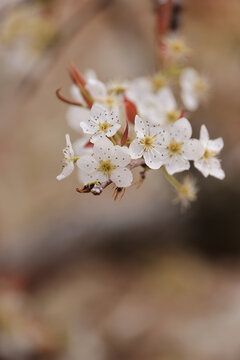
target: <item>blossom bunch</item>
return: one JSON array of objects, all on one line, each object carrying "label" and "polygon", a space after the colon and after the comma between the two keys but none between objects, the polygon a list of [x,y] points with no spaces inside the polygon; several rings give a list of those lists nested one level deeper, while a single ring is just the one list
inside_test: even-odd
[{"label": "blossom bunch", "polygon": [[[196,187],[188,176],[181,184],[173,175],[190,169],[191,162],[205,177],[210,175],[222,180],[225,176],[218,156],[223,147],[223,141],[221,137],[211,141],[205,124],[201,126],[199,139],[192,136],[192,127],[189,120],[192,114],[205,99],[209,88],[207,80],[198,74],[195,69],[187,67],[178,67],[174,74],[168,69],[150,76],[136,78],[132,80],[101,82],[92,70],[82,74],[72,65],[69,70],[73,83],[71,90],[73,100],[65,99],[58,88],[57,93],[59,98],[70,105],[67,112],[67,120],[69,125],[80,134],[80,138],[71,145],[70,136],[66,135],[67,146],[64,150],[63,171],[56,179],[61,180],[72,173],[76,164],[79,180],[83,183],[83,187],[76,189],[80,192],[91,192],[99,195],[109,183],[114,183],[118,192],[134,183],[132,169],[138,166],[142,168],[140,183],[145,177],[145,172],[150,169],[155,170],[161,169],[170,183],[174,186],[178,193],[177,198],[184,204],[196,199]],[[180,43],[174,48],[172,38],[165,43],[177,51],[179,61],[179,47],[186,51],[186,47]]]}]

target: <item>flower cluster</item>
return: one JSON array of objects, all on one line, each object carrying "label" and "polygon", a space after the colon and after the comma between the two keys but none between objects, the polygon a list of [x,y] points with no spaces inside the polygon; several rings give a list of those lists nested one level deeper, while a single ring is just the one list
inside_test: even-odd
[{"label": "flower cluster", "polygon": [[[71,174],[76,164],[79,178],[84,186],[77,191],[100,194],[107,185],[114,183],[118,189],[129,187],[133,182],[132,169],[138,166],[142,167],[144,172],[149,169],[157,170],[161,169],[169,181],[178,190],[178,198],[184,203],[196,199],[196,188],[188,176],[182,184],[175,179],[173,175],[190,169],[191,162],[206,177],[210,175],[222,180],[225,175],[220,163],[218,156],[223,146],[222,138],[210,140],[206,126],[202,124],[199,139],[192,137],[192,126],[188,119],[206,97],[209,87],[206,79],[198,74],[196,70],[191,68],[178,67],[176,72],[168,69],[152,76],[137,78],[130,81],[111,81],[106,84],[99,80],[93,71],[88,71],[83,75],[72,65],[69,71],[74,84],[70,87],[73,100],[69,100],[62,96],[58,88],[57,93],[58,97],[71,105],[67,112],[68,125],[81,134],[81,138],[71,145],[69,135],[66,135],[67,146],[64,151],[63,171],[56,179],[60,180]],[[173,39],[168,39],[166,43],[171,54],[177,51],[177,60],[181,51],[185,54],[188,50],[181,41],[173,43]],[[183,114],[187,110],[187,117]]]}]

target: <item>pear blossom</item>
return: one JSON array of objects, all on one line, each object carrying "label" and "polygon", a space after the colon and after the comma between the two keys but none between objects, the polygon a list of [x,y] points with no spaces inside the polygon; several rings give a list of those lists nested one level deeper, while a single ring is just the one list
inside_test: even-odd
[{"label": "pear blossom", "polygon": [[120,121],[118,114],[118,109],[114,108],[111,110],[99,104],[94,104],[91,109],[90,118],[86,121],[81,121],[80,125],[84,132],[84,133],[92,135],[90,141],[94,143],[99,139],[106,137],[104,136],[111,137],[118,131],[121,126]]},{"label": "pear blossom", "polygon": [[167,131],[164,131],[164,127],[159,127],[159,137],[161,134],[161,146],[164,147],[165,167],[167,171],[170,175],[189,169],[190,165],[189,160],[199,160],[203,154],[204,150],[199,140],[195,139],[191,139],[192,131],[191,124],[186,118],[182,118],[177,120],[174,124],[167,128]]},{"label": "pear blossom", "polygon": [[189,207],[190,203],[196,200],[197,198],[197,196],[198,188],[197,188],[195,179],[192,178],[188,176],[185,176],[183,182],[177,191],[177,195],[174,200],[179,203],[181,204],[182,209],[185,209]]},{"label": "pear blossom", "polygon": [[[163,148],[162,143],[162,136],[158,134],[159,128],[154,126],[150,126],[149,122],[136,115],[135,120],[135,125],[136,139],[130,144],[129,151],[130,154],[133,159],[137,159],[143,157],[147,166],[152,169],[158,169],[165,163],[167,156],[167,151]],[[163,128],[163,134],[167,131]]]},{"label": "pear blossom", "polygon": [[172,60],[183,60],[189,52],[190,50],[188,46],[186,44],[183,38],[173,35],[169,35],[171,36],[166,36],[162,41],[163,46],[163,50],[166,54],[166,56]]},{"label": "pear blossom", "polygon": [[221,137],[214,140],[210,140],[208,131],[205,125],[202,125],[200,132],[200,140],[201,144],[204,149],[204,153],[202,157],[194,162],[194,166],[206,177],[210,175],[222,180],[225,176],[225,172],[222,170],[220,161],[217,157],[224,145],[223,139]]},{"label": "pear blossom", "polygon": [[57,176],[57,180],[62,180],[67,177],[73,172],[74,168],[74,163],[75,163],[77,158],[74,156],[74,152],[70,138],[69,134],[67,134],[65,135],[66,141],[66,148],[63,149],[64,158],[63,159],[63,168],[61,174]]},{"label": "pear blossom", "polygon": [[200,103],[205,97],[208,90],[208,84],[207,80],[199,75],[195,69],[190,68],[186,68],[182,73],[180,79],[181,92],[181,96],[184,106],[190,111],[195,111],[198,107]]},{"label": "pear blossom", "polygon": [[175,121],[179,119],[181,112],[178,108],[177,105],[176,101],[172,92],[170,88],[169,87],[165,87],[162,89],[157,93],[155,101],[156,101],[156,106],[157,112],[155,117],[153,120],[155,119],[154,123],[156,123],[162,125],[172,125]]},{"label": "pear blossom", "polygon": [[126,166],[130,163],[131,159],[130,155],[128,153],[127,149],[119,146],[114,146],[110,140],[106,139],[102,140],[100,139],[95,143],[93,148],[92,155],[86,155],[82,157],[77,161],[77,165],[81,171],[80,176],[81,179],[84,184],[85,185],[89,183],[96,182],[103,183],[109,180],[115,183],[117,187],[127,187],[131,185],[133,178],[132,173]]}]

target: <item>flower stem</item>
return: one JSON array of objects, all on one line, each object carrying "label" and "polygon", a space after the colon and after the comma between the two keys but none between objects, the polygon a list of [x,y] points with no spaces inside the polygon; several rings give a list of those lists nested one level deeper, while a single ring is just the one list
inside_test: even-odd
[{"label": "flower stem", "polygon": [[110,139],[115,146],[116,144],[116,142],[112,136]]},{"label": "flower stem", "polygon": [[163,172],[165,177],[168,181],[176,190],[181,191],[182,188],[182,184],[173,176],[168,173],[164,165],[162,168],[161,168]]}]

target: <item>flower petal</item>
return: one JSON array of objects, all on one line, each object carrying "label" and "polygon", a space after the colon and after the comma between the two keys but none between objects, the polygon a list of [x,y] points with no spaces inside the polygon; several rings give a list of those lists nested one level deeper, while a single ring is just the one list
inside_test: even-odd
[{"label": "flower petal", "polygon": [[65,162],[64,166],[62,170],[61,174],[56,177],[58,181],[62,180],[67,177],[72,173],[74,169],[74,165],[72,161],[68,161],[70,162]]},{"label": "flower petal", "polygon": [[149,123],[145,120],[143,120],[140,116],[136,115],[135,120],[135,131],[137,135],[137,137],[144,137],[145,135],[149,135]]},{"label": "flower petal", "polygon": [[131,157],[126,150],[121,147],[117,145],[117,146],[114,147],[114,153],[112,157],[112,163],[115,165],[122,167],[124,167],[130,163],[131,159]]},{"label": "flower petal", "polygon": [[146,164],[149,168],[154,169],[158,169],[165,163],[166,159],[167,153],[165,149],[164,148],[162,152],[155,150],[157,149],[151,149],[143,153],[143,156]]},{"label": "flower petal", "polygon": [[184,159],[182,156],[178,155],[173,155],[169,160],[168,164],[166,165],[166,169],[169,174],[172,175],[175,173],[190,169],[190,164],[188,160]]},{"label": "flower petal", "polygon": [[183,90],[181,94],[181,96],[183,103],[187,110],[192,111],[196,111],[199,105],[198,97],[196,95],[192,90]]},{"label": "flower petal", "polygon": [[200,134],[200,140],[202,143],[204,147],[205,147],[209,139],[209,134],[207,129],[205,125],[201,125]]},{"label": "flower petal", "polygon": [[112,171],[110,178],[118,187],[126,187],[130,186],[133,180],[133,176],[131,171],[127,168],[125,167],[123,168],[119,167]]},{"label": "flower petal", "polygon": [[110,140],[106,138],[104,140],[100,140],[96,142],[93,149],[94,157],[99,160],[108,160],[112,158],[114,153],[114,146]]},{"label": "flower petal", "polygon": [[111,137],[116,134],[116,133],[119,129],[121,126],[121,125],[117,123],[108,128],[108,130],[106,134],[108,137]]},{"label": "flower petal", "polygon": [[93,98],[98,99],[107,96],[107,91],[106,87],[104,83],[96,79],[90,78],[87,83],[86,88],[90,93],[93,97]]},{"label": "flower petal", "polygon": [[86,156],[82,156],[78,161],[77,159],[77,163],[76,163],[79,169],[83,170],[84,172],[91,173],[97,171],[97,170],[99,167],[99,163],[93,156],[89,155],[84,155]]},{"label": "flower petal", "polygon": [[216,158],[211,158],[210,161],[210,170],[209,174],[221,180],[225,178],[225,172],[222,170],[220,160]]},{"label": "flower petal", "polygon": [[100,183],[103,183],[108,180],[108,178],[103,172],[97,171],[91,173],[87,173],[83,171],[81,172],[80,172],[79,176],[84,185],[85,185],[92,182],[97,181]]},{"label": "flower petal", "polygon": [[70,127],[75,130],[81,133],[82,131],[80,126],[80,122],[86,122],[90,117],[90,110],[82,107],[72,106],[70,106],[66,114],[67,121]]},{"label": "flower petal", "polygon": [[182,149],[182,154],[185,159],[190,160],[196,160],[200,159],[203,155],[204,153],[204,149],[199,140],[195,139],[191,139],[186,142],[183,145],[181,151]]},{"label": "flower petal", "polygon": [[209,150],[215,152],[217,154],[221,151],[224,145],[223,139],[222,138],[218,138],[214,140],[209,140],[207,146]]},{"label": "flower petal", "polygon": [[190,138],[192,134],[192,128],[190,123],[186,118],[182,118],[178,120],[177,120],[173,125],[169,127],[169,131],[170,137],[175,139],[176,141],[183,142],[189,139],[191,139]]},{"label": "flower petal", "polygon": [[143,148],[143,144],[142,146],[136,138],[130,145],[129,148],[129,152],[132,159],[137,159],[142,157],[144,149]]}]

